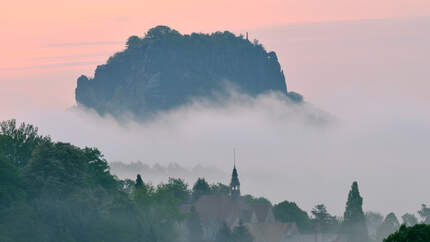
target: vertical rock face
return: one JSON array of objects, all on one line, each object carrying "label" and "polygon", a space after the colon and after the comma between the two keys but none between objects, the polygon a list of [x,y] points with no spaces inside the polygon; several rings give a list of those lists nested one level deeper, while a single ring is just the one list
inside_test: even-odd
[{"label": "vertical rock face", "polygon": [[[149,30],[143,38],[132,36],[128,39],[126,49],[113,55],[106,63],[97,67],[93,79],[82,75],[77,79],[76,100],[78,104],[94,109],[101,114],[109,113],[116,116],[128,112],[140,117],[171,109],[187,103],[194,98],[210,98],[218,101],[224,95],[228,95],[228,89],[232,87],[237,91],[253,96],[272,91],[284,93],[287,97],[286,82],[275,52],[267,52],[262,45],[256,41],[252,43],[242,36],[236,36],[229,32],[218,32],[210,34],[200,34],[182,35],[178,32],[165,26],[158,26]],[[293,101],[302,97],[292,96]]]}]

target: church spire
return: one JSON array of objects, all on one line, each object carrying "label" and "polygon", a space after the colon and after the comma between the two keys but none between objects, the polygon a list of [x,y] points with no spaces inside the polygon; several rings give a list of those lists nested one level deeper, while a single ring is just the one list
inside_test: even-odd
[{"label": "church spire", "polygon": [[230,194],[232,199],[236,199],[240,197],[240,184],[236,167],[236,153],[234,149],[234,165],[231,179],[230,188]]}]

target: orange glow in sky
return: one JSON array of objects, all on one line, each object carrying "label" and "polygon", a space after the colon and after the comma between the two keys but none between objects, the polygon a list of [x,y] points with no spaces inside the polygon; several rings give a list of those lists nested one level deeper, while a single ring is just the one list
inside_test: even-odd
[{"label": "orange glow in sky", "polygon": [[164,0],[127,0],[123,1],[113,0],[76,0],[72,1],[56,0],[43,0],[39,1],[3,1],[1,5],[0,22],[0,45],[1,55],[0,64],[3,68],[15,68],[29,64],[34,65],[39,64],[33,59],[61,54],[68,55],[67,51],[60,48],[46,48],[54,46],[59,47],[63,43],[87,42],[123,41],[132,34],[143,35],[148,28],[161,24],[170,26],[182,32],[210,32],[218,30],[250,30],[270,26],[277,26],[295,22],[310,22],[389,18],[420,16],[430,16],[430,1],[426,0],[304,0],[268,0],[264,1],[224,0],[211,1],[197,0],[168,1]]},{"label": "orange glow in sky", "polygon": [[[219,30],[230,30],[237,33],[276,26],[299,22],[316,22],[350,20],[396,18],[420,16],[430,16],[430,0],[424,0],[278,0],[252,1],[236,0],[219,0],[215,1],[195,0],[170,1],[164,0],[76,0],[72,1],[56,0],[49,0],[27,1],[2,1],[0,11],[0,84],[4,87],[3,92],[23,90],[23,83],[13,80],[39,76],[51,76],[65,70],[78,74],[82,73],[91,74],[97,64],[101,64],[114,52],[122,49],[125,41],[130,35],[143,35],[148,29],[157,25],[167,25],[183,33],[196,32],[211,32]],[[64,102],[71,103],[70,97]],[[34,88],[27,88],[28,92]]]},{"label": "orange glow in sky", "polygon": [[[343,211],[346,191],[352,179],[359,179],[365,199],[366,211],[397,212],[415,212],[423,202],[430,202],[430,193],[424,191],[428,187],[430,119],[429,45],[430,41],[430,0],[66,0],[0,0],[0,121],[14,119],[39,126],[41,134],[82,147],[87,146],[100,148],[110,161],[130,162],[140,160],[148,164],[174,162],[186,166],[195,162],[204,166],[222,168],[230,159],[226,155],[234,146],[241,149],[243,169],[249,165],[248,189],[275,202],[290,197],[308,209],[318,202]],[[265,98],[236,106],[235,102],[225,110],[205,104],[183,108],[143,125],[115,125],[110,118],[104,119],[88,114],[64,111],[76,105],[75,92],[78,77],[82,74],[92,77],[97,66],[103,64],[116,52],[124,49],[127,38],[132,35],[143,36],[151,27],[166,25],[182,33],[199,32],[208,33],[229,30],[236,34],[249,32],[250,40],[258,39],[268,51],[275,51],[285,75],[288,90],[302,94],[306,102],[302,111],[300,106],[286,109],[285,102]],[[330,114],[326,125],[319,127],[319,120],[325,120],[325,114]]]}]

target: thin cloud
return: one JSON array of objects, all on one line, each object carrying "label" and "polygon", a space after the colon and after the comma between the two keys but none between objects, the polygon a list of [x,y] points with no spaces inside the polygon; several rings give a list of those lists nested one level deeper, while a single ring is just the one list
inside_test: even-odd
[{"label": "thin cloud", "polygon": [[46,47],[53,48],[73,47],[92,46],[100,46],[113,45],[117,45],[124,44],[124,41],[96,41],[92,42],[67,42],[57,43],[53,43],[46,45]]},{"label": "thin cloud", "polygon": [[25,66],[21,66],[4,68],[0,68],[0,71],[6,71],[4,72],[15,71],[27,70],[36,69],[50,69],[63,67],[80,66],[91,65],[98,64],[102,63],[102,60],[98,61],[81,61],[65,62],[46,64],[31,65]]}]

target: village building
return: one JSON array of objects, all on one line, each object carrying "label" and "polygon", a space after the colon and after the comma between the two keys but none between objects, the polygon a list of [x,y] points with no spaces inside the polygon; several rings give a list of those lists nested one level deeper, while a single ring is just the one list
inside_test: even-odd
[{"label": "village building", "polygon": [[203,232],[203,238],[207,241],[214,241],[217,234],[221,227],[225,224],[232,230],[242,222],[254,238],[256,242],[282,242],[289,241],[288,238],[292,239],[299,234],[295,223],[281,223],[276,221],[272,209],[272,205],[268,203],[251,203],[241,199],[240,184],[238,172],[234,164],[230,185],[230,190],[229,194],[222,194],[204,195],[192,204],[184,205],[181,209],[185,212],[190,212],[192,205],[200,216],[201,224]]}]

